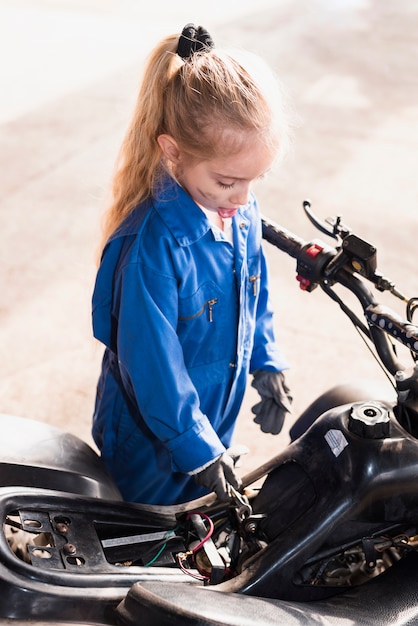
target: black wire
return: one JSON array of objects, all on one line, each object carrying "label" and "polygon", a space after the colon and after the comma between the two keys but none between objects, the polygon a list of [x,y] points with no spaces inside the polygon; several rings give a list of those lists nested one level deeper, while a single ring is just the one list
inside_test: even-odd
[{"label": "black wire", "polygon": [[408,301],[406,309],[407,313],[407,317],[408,321],[412,323],[413,321],[413,316],[415,312],[418,308],[418,298],[412,298],[408,300]]},{"label": "black wire", "polygon": [[[326,284],[320,283],[321,287],[326,294],[337,303],[353,324],[360,337],[378,365],[392,386],[396,391],[396,386],[370,344],[366,341],[366,337],[372,342],[372,338],[369,329],[358,317],[355,313],[348,308],[337,294]],[[396,347],[392,345],[394,351]]]},{"label": "black wire", "polygon": [[369,329],[358,317],[355,313],[348,308],[337,294],[330,288],[328,284],[320,283],[320,285],[324,292],[339,305],[342,310],[349,318],[355,326],[358,329],[366,335],[371,340],[371,335]]}]

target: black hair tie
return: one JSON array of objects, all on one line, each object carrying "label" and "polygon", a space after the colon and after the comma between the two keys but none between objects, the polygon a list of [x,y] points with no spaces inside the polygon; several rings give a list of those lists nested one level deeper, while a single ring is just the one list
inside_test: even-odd
[{"label": "black hair tie", "polygon": [[197,27],[192,24],[187,24],[183,29],[178,42],[177,53],[180,57],[186,60],[191,58],[197,52],[206,52],[214,47],[214,43],[208,31],[204,28],[200,26]]}]

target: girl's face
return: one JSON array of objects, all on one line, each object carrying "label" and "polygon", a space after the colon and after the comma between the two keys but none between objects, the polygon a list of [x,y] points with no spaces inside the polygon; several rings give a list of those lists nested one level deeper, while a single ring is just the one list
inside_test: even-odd
[{"label": "girl's face", "polygon": [[236,213],[239,207],[244,205],[248,202],[253,183],[259,179],[270,169],[274,156],[271,150],[261,141],[252,137],[247,143],[242,142],[242,147],[234,155],[202,161],[193,160],[179,151],[177,160],[173,165],[173,172],[181,185],[198,205],[210,211],[218,213],[221,218],[230,218]]}]

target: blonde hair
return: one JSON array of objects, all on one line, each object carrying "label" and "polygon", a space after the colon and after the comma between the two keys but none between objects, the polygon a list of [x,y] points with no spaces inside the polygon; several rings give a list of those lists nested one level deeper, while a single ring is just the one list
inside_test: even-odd
[{"label": "blonde hair", "polygon": [[234,130],[243,131],[242,135],[251,131],[264,140],[275,154],[278,145],[281,153],[285,152],[287,141],[287,126],[282,94],[279,84],[265,64],[259,58],[247,53],[240,53],[245,60],[240,62],[230,54],[213,49],[195,53],[190,59],[184,60],[176,53],[179,35],[166,37],[153,51],[146,66],[133,116],[120,149],[112,187],[112,201],[105,215],[103,234],[103,244],[140,202],[155,193],[163,174],[162,153],[157,138],[162,134],[168,134],[175,139],[180,149],[195,159],[206,160],[222,154],[227,156],[240,149],[242,142],[238,145],[236,139],[239,134],[229,132]]}]

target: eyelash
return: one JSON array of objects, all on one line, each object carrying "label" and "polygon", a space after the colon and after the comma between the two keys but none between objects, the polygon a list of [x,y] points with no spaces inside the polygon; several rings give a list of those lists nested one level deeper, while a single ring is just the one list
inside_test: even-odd
[{"label": "eyelash", "polygon": [[221,182],[218,182],[218,184],[221,188],[226,190],[228,189],[232,189],[234,185],[233,183],[231,184],[225,184]]}]

